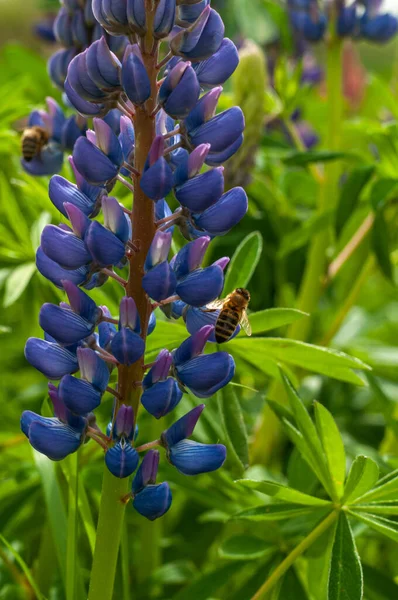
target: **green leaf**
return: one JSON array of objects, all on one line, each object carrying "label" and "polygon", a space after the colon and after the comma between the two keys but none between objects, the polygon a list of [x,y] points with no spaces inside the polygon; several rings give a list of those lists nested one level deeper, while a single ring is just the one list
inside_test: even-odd
[{"label": "green leaf", "polygon": [[243,535],[236,535],[224,541],[218,550],[221,558],[232,560],[254,560],[271,554],[275,552],[275,548],[273,544],[267,544],[261,539],[255,536]]},{"label": "green leaf", "polygon": [[308,579],[308,587],[312,597],[317,600],[328,600],[328,584],[332,553],[337,525],[337,521],[317,539],[306,555],[308,567],[308,571],[311,575]]},{"label": "green leaf", "polygon": [[282,258],[294,251],[306,245],[312,238],[316,234],[318,234],[330,226],[334,215],[333,211],[327,211],[320,214],[315,214],[305,221],[292,231],[284,235],[280,246],[278,250],[278,257]]},{"label": "green leaf", "polygon": [[396,189],[398,185],[398,180],[390,178],[383,178],[376,181],[373,185],[370,194],[370,201],[371,205],[375,211],[379,211],[383,209],[392,195]]},{"label": "green leaf", "polygon": [[378,408],[383,415],[385,419],[388,426],[393,430],[396,437],[398,438],[398,420],[395,416],[395,409],[396,403],[391,399],[387,397],[382,388],[379,384],[376,378],[370,373],[366,373],[365,375],[371,389],[374,395],[374,399],[376,403]]},{"label": "green leaf", "polygon": [[353,509],[358,510],[362,512],[368,512],[373,514],[390,515],[398,515],[398,499],[397,501],[383,502],[373,502],[368,504],[360,503],[356,504],[352,506]]},{"label": "green leaf", "polygon": [[382,211],[376,212],[372,230],[372,247],[376,257],[379,267],[386,278],[392,281],[393,279],[393,269],[390,256],[390,236],[386,220]]},{"label": "green leaf", "polygon": [[282,377],[290,405],[294,414],[297,426],[310,453],[311,453],[314,464],[317,466],[317,473],[324,487],[332,498],[335,496],[333,484],[331,476],[327,468],[325,455],[315,427],[301,399],[289,380],[283,372]]},{"label": "green leaf", "polygon": [[191,584],[185,587],[174,596],[173,595],[173,600],[196,600],[207,600],[212,597],[216,597],[216,593],[218,589],[230,581],[231,577],[237,574],[237,566],[234,561],[220,566],[216,568],[206,572],[193,580]]},{"label": "green leaf", "polygon": [[4,297],[2,306],[7,307],[11,305],[22,295],[29,283],[36,269],[36,266],[34,262],[24,264],[20,265],[13,269],[10,275],[6,280]]},{"label": "green leaf", "polygon": [[331,505],[329,501],[317,498],[294,489],[271,481],[259,481],[243,479],[236,482],[244,486],[273,497],[279,500],[283,500],[292,503],[301,504],[311,506],[326,506]]},{"label": "green leaf", "polygon": [[350,514],[357,519],[366,524],[370,527],[375,530],[398,543],[398,522],[393,520],[382,517],[376,516],[376,515],[360,513],[359,511],[355,510],[351,510]]},{"label": "green leaf", "polygon": [[280,590],[277,596],[278,600],[294,599],[295,600],[309,600],[309,596],[297,574],[294,567],[291,569],[289,569],[283,578]]},{"label": "green leaf", "polygon": [[15,560],[21,568],[35,595],[38,600],[46,600],[44,596],[40,591],[35,580],[32,575],[30,570],[20,555],[10,543],[0,533],[0,540],[2,543],[13,556]]},{"label": "green leaf", "polygon": [[228,346],[233,354],[235,349],[243,358],[262,369],[264,361],[272,359],[276,363],[286,363],[345,381],[361,383],[359,377],[350,369],[370,369],[370,367],[358,359],[336,350],[309,344],[292,339],[278,338],[257,338],[251,339],[243,338],[234,339]]},{"label": "green leaf", "polygon": [[341,189],[340,195],[336,212],[335,228],[337,237],[339,236],[345,225],[357,206],[362,191],[371,178],[375,170],[374,165],[361,166],[352,170],[349,174],[344,184]]},{"label": "green leaf", "polygon": [[277,503],[273,504],[267,504],[252,508],[246,509],[232,516],[232,520],[264,521],[271,521],[288,519],[309,514],[321,507],[304,507],[303,505],[286,503]]},{"label": "green leaf", "polygon": [[356,457],[351,466],[345,486],[345,493],[343,499],[343,503],[351,503],[362,496],[375,485],[379,476],[379,469],[377,464],[370,458],[362,455]]},{"label": "green leaf", "polygon": [[253,334],[265,333],[264,332],[288,325],[304,317],[309,317],[308,313],[303,312],[299,310],[286,308],[272,308],[250,314],[250,322]]},{"label": "green leaf", "polygon": [[328,600],[362,600],[363,594],[363,580],[361,564],[349,522],[345,513],[341,512],[338,520],[332,554],[328,589],[329,593]]},{"label": "green leaf", "polygon": [[325,490],[328,484],[325,479],[323,470],[318,463],[314,454],[301,433],[296,428],[290,420],[283,418],[282,421],[284,430],[303,458],[310,467],[320,482],[324,485]]},{"label": "green leaf", "polygon": [[240,467],[239,470],[242,473],[247,467],[249,463],[248,437],[241,407],[236,393],[233,387],[227,385],[221,391],[219,395],[219,405],[222,423],[226,438],[227,445],[235,455]]},{"label": "green leaf", "polygon": [[349,153],[328,151],[326,150],[319,151],[305,151],[307,152],[296,151],[292,152],[282,160],[287,166],[305,166],[314,163],[324,162],[328,162],[345,158],[354,158],[354,155]]},{"label": "green leaf", "polygon": [[77,544],[78,510],[78,484],[79,478],[78,461],[79,453],[76,452],[67,457],[69,468],[70,478],[68,488],[68,519],[66,572],[66,600],[75,600],[76,596],[76,578],[79,567],[78,563]]},{"label": "green leaf", "polygon": [[246,287],[250,280],[260,259],[263,245],[263,241],[260,232],[256,231],[251,233],[241,242],[233,255],[225,278],[224,289],[224,294],[228,294],[238,287]]},{"label": "green leaf", "polygon": [[398,598],[398,585],[392,580],[387,577],[386,574],[366,564],[363,564],[363,569],[365,588],[365,593],[368,591],[374,593],[377,600],[390,600],[394,598]]},{"label": "green leaf", "polygon": [[385,477],[377,482],[377,486],[373,489],[368,492],[363,494],[357,501],[362,503],[366,502],[367,503],[375,501],[393,501],[397,500],[398,496],[398,471],[394,471]]},{"label": "green leaf", "polygon": [[325,454],[330,474],[335,486],[338,497],[341,498],[344,491],[344,485],[346,466],[346,461],[344,445],[340,433],[331,413],[320,403],[315,402],[315,420],[317,429]]}]

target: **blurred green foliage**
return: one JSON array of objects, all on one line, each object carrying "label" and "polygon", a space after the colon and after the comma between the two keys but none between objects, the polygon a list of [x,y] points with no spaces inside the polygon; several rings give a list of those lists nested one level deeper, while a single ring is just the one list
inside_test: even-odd
[{"label": "blurred green foliage", "polygon": [[[258,0],[249,3],[234,0],[233,4],[218,2],[230,35],[253,40],[242,49],[243,61],[225,97],[224,104],[241,103],[247,120],[247,140],[230,171],[231,182],[248,181],[249,215],[227,236],[216,240],[209,259],[236,253],[228,276],[230,288],[248,283],[252,298],[254,339],[241,336],[227,346],[237,361],[237,376],[232,387],[207,403],[196,437],[203,442],[225,441],[229,450],[227,466],[219,472],[188,480],[163,462],[161,477],[171,482],[174,494],[173,509],[160,522],[148,523],[128,509],[114,598],[193,600],[250,600],[286,553],[313,528],[317,521],[313,513],[296,508],[287,520],[265,519],[255,513],[245,520],[233,516],[257,508],[260,496],[234,483],[235,478],[266,479],[323,499],[325,495],[312,471],[291,441],[279,448],[271,466],[258,463],[247,468],[250,447],[269,384],[279,375],[278,364],[282,362],[309,408],[315,397],[333,414],[343,438],[348,465],[359,453],[371,458],[383,477],[398,467],[398,327],[397,264],[398,80],[394,79],[393,47],[360,50],[370,70],[360,105],[353,107],[347,98],[341,155],[331,156],[324,144],[327,116],[324,86],[299,87],[300,71],[283,56],[277,66],[275,90],[266,85],[265,60],[279,34],[282,48],[290,48],[283,10],[272,0]],[[43,226],[60,218],[47,196],[48,179],[27,177],[20,168],[18,122],[34,107],[41,105],[46,94],[61,99],[48,80],[43,50],[38,55],[27,45],[10,43],[0,48],[0,303],[0,402],[2,422],[0,433],[0,571],[0,600],[33,599],[36,586],[47,600],[62,600],[70,463],[55,464],[34,453],[19,430],[19,417],[24,408],[48,413],[45,379],[24,360],[23,349],[27,336],[40,334],[36,316],[43,301],[58,302],[63,295],[34,270],[34,259]],[[313,318],[311,342],[331,348],[314,348],[284,339],[287,326],[298,318],[309,318],[292,310],[303,272],[308,245],[314,233],[333,224],[330,262],[337,258],[369,214],[375,223],[326,289],[319,312]],[[398,546],[364,521],[352,529],[363,565],[366,600],[390,600],[397,597]],[[93,549],[103,461],[102,453],[90,443],[80,452],[79,506],[79,556],[81,585],[87,584]],[[321,600],[333,549],[333,536],[327,530],[305,557],[300,559],[267,598]],[[339,157],[344,175],[337,212],[320,220],[314,211],[320,185],[313,172]],[[296,107],[320,136],[320,144],[309,154],[295,147],[284,125]],[[160,314],[157,328],[149,340],[148,358],[164,347],[175,348],[187,335],[181,323],[165,324]],[[158,426],[143,413],[140,417],[140,440],[155,437],[170,421],[169,416]],[[21,36],[19,4],[0,5],[1,23],[13,23]],[[117,290],[110,283],[92,296],[117,313]],[[101,424],[107,423],[112,402],[107,396],[98,413]],[[178,417],[198,401],[187,394],[176,412]],[[373,368],[370,385],[362,373],[363,362]],[[358,290],[354,283],[365,264],[367,269]],[[338,534],[352,538],[343,522]],[[272,129],[264,127],[264,120],[282,125]],[[22,23],[27,31],[31,25],[26,12]],[[124,190],[117,189],[117,197],[128,202]],[[261,496],[267,514],[272,501]],[[339,357],[337,350],[347,352],[351,357]],[[397,527],[393,516],[389,528]]]}]

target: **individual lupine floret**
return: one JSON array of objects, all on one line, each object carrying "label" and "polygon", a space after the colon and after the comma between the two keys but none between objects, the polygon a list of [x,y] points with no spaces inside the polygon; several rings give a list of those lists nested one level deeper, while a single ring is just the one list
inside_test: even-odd
[{"label": "individual lupine floret", "polygon": [[143,379],[143,394],[141,398],[141,402],[145,409],[153,416],[158,419],[172,411],[180,401],[183,394],[179,387],[175,379],[169,376],[170,368],[173,362],[172,354],[166,350],[162,350],[159,354],[154,364]]},{"label": "individual lupine floret", "polygon": [[[97,215],[100,209],[102,196],[106,194],[104,188],[87,184],[85,189],[90,195],[84,192],[77,181],[77,185],[70,182],[60,175],[54,175],[51,179],[49,185],[49,197],[56,208],[66,217],[68,216],[64,206],[65,202],[74,205],[78,208],[88,217],[93,217]],[[80,175],[80,182],[85,181]]]},{"label": "individual lupine floret", "polygon": [[204,61],[194,62],[193,66],[200,84],[203,89],[209,89],[223,84],[233,73],[237,67],[239,62],[239,57],[237,49],[233,42],[228,38],[224,38],[218,51]]},{"label": "individual lupine floret", "polygon": [[398,32],[398,21],[395,16],[387,13],[383,14],[376,14],[375,16],[371,16],[372,11],[368,9],[361,18],[360,23],[360,34],[366,39],[373,42],[386,43]]},{"label": "individual lupine floret", "polygon": [[77,169],[84,178],[91,184],[96,185],[112,182],[118,174],[123,163],[123,153],[118,138],[107,123],[100,119],[93,119],[94,131],[90,130],[86,131],[86,137],[82,137],[77,140],[73,150],[73,160]]},{"label": "individual lupine floret", "polygon": [[184,126],[186,133],[187,140],[189,145],[194,148],[202,144],[211,144],[211,149],[206,159],[206,163],[211,166],[216,166],[225,161],[237,151],[243,141],[244,117],[242,110],[238,107],[233,107],[215,115],[218,100],[222,91],[222,87],[216,87],[206,94],[202,96],[195,107],[184,121]]},{"label": "individual lupine floret", "polygon": [[[87,266],[80,267],[76,269],[66,269],[62,267],[56,262],[47,256],[41,247],[39,247],[36,253],[36,265],[39,272],[46,278],[59,288],[63,288],[62,282],[67,279],[77,285],[84,285],[88,290],[95,286],[95,279],[98,274],[93,274],[91,277],[90,270]],[[103,280],[100,285],[105,282]]]},{"label": "individual lupine floret", "polygon": [[92,9],[94,17],[109,34],[116,36],[123,35],[129,31],[127,16],[127,4],[125,0],[112,0],[108,1],[100,0],[92,0]]},{"label": "individual lupine floret", "polygon": [[201,174],[199,173],[210,151],[210,144],[201,144],[190,153],[186,155],[177,168],[174,173],[174,194],[179,203],[190,211],[195,212],[200,212],[206,210],[220,198],[224,190],[224,182],[223,167],[213,168]]},{"label": "individual lupine floret", "polygon": [[177,350],[173,352],[173,362],[174,372],[181,385],[191,390],[194,395],[200,398],[207,398],[213,395],[220,389],[229,383],[233,377],[235,372],[235,364],[232,356],[225,352],[217,352],[210,354],[203,354],[204,347],[214,332],[214,326],[210,325],[206,325],[184,341]]},{"label": "individual lupine floret", "polygon": [[24,411],[21,417],[21,427],[22,431],[26,436],[34,449],[55,461],[61,460],[78,449],[84,441],[86,431],[88,423],[86,419],[73,414],[69,411],[58,397],[57,390],[54,386],[49,386],[49,394],[54,406],[54,412],[55,416],[51,418],[41,416],[31,411]]},{"label": "individual lupine floret", "polygon": [[125,93],[131,102],[136,105],[142,105],[150,97],[151,91],[150,81],[144,64],[142,59],[141,50],[137,44],[127,46],[122,64],[121,79]]},{"label": "individual lupine floret", "polygon": [[173,185],[173,173],[164,155],[165,149],[165,143],[162,134],[155,137],[150,149],[139,184],[141,188],[148,197],[154,201],[162,200],[171,190]]},{"label": "individual lupine floret", "polygon": [[114,446],[107,450],[105,456],[105,462],[108,469],[115,477],[122,478],[128,477],[134,472],[138,465],[139,460],[139,456],[136,450],[132,447],[131,442],[134,436],[134,413],[131,406],[121,405],[116,416],[113,432],[113,436],[117,440]]},{"label": "individual lupine floret", "polygon": [[172,496],[170,488],[167,482],[156,484],[156,479],[159,461],[159,452],[155,450],[149,450],[143,459],[139,468],[133,480],[132,489],[133,506],[140,514],[152,521],[162,516],[169,510],[172,500]]},{"label": "individual lupine floret", "polygon": [[[109,352],[111,351],[111,342],[113,338],[117,332],[116,326],[112,323],[105,321],[101,321],[98,326],[99,342],[100,347]],[[107,319],[111,318],[111,314],[109,310],[106,306],[100,306],[101,310],[103,314]]]},{"label": "individual lupine floret", "polygon": [[235,187],[224,194],[214,203],[208,208],[200,213],[195,213],[191,215],[192,222],[196,228],[212,236],[219,236],[224,235],[230,231],[245,215],[248,209],[248,199],[246,193],[242,187]]},{"label": "individual lupine floret", "polygon": [[357,7],[356,2],[350,6],[340,6],[337,15],[336,26],[336,30],[339,36],[342,37],[349,36],[355,33],[357,28],[358,23],[357,16]]},{"label": "individual lupine floret", "polygon": [[170,41],[170,50],[176,55],[188,60],[193,60],[198,61],[207,59],[219,49],[223,40],[225,28],[222,20],[219,14],[207,5],[195,22],[188,27],[178,32]]},{"label": "individual lupine floret", "polygon": [[39,339],[41,338],[30,337],[27,341],[25,347],[25,356],[29,363],[48,378],[54,380],[62,378],[64,375],[76,372],[79,369],[76,354],[67,349],[55,342]]},{"label": "individual lupine floret", "polygon": [[69,410],[78,415],[85,415],[98,407],[109,381],[110,372],[108,367],[104,360],[93,350],[89,348],[77,348],[77,356],[81,378],[65,375],[61,380],[58,389],[58,397]]},{"label": "individual lupine floret", "polygon": [[326,30],[327,22],[326,16],[320,12],[317,0],[305,0],[303,3],[298,0],[288,0],[288,5],[290,20],[293,27],[304,39],[310,42],[319,42],[323,37]]},{"label": "individual lupine floret", "polygon": [[91,298],[76,286],[73,282],[67,280],[62,282],[64,290],[66,291],[70,304],[63,303],[59,306],[45,302],[40,311],[39,318],[40,325],[43,330],[59,342],[63,344],[74,344],[85,338],[90,336],[94,331],[95,327],[102,317],[102,312]]},{"label": "individual lupine floret", "polygon": [[186,439],[191,436],[198,420],[205,406],[202,404],[193,409],[177,421],[168,429],[161,434],[161,441],[166,450],[167,459],[173,465],[182,473],[186,475],[195,475],[216,470],[222,466],[226,457],[226,449],[224,445],[220,444],[204,444]]},{"label": "individual lupine floret", "polygon": [[163,232],[159,230],[156,233],[152,242],[144,265],[145,273],[142,281],[142,285],[149,297],[159,302],[169,297],[175,293],[176,281],[176,276],[167,259],[170,251],[172,236],[171,231]]},{"label": "individual lupine floret", "polygon": [[210,5],[210,0],[195,0],[195,2],[185,2],[183,1],[179,3],[178,12],[179,22],[182,22],[182,25],[186,27],[195,22],[200,15],[207,6]]},{"label": "individual lupine floret", "polygon": [[227,258],[221,259],[210,266],[205,268],[200,267],[210,241],[209,237],[203,236],[184,246],[173,258],[171,262],[177,281],[175,291],[184,303],[194,306],[202,306],[219,297],[223,288],[224,280],[223,270],[230,260]]},{"label": "individual lupine floret", "polygon": [[168,115],[176,119],[181,119],[187,116],[194,107],[199,97],[200,88],[197,76],[190,62],[179,61],[167,74],[159,90],[158,97],[158,101]]},{"label": "individual lupine floret", "polygon": [[159,39],[166,38],[171,32],[174,25],[176,12],[176,0],[159,0],[156,9],[153,24],[153,34],[155,39]]},{"label": "individual lupine floret", "polygon": [[145,349],[145,344],[143,340],[140,336],[141,330],[140,319],[138,313],[137,308],[133,299],[129,297],[124,297],[121,301],[120,305],[119,322],[119,330],[113,337],[110,344],[111,351],[119,363],[127,365],[133,364],[143,356]]}]

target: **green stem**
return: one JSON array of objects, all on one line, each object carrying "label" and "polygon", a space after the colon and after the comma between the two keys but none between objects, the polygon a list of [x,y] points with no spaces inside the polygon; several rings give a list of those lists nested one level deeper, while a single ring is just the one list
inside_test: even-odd
[{"label": "green stem", "polygon": [[68,504],[68,526],[67,549],[66,572],[66,600],[76,600],[76,586],[77,556],[77,548],[76,544],[77,538],[78,500],[78,474],[79,452],[75,452],[68,457],[69,467]]},{"label": "green stem", "polygon": [[129,492],[129,478],[121,479],[114,477],[104,464],[104,472],[96,542],[91,577],[88,600],[112,600],[115,574],[124,517],[125,505],[120,499]]},{"label": "green stem", "polygon": [[270,576],[251,599],[252,600],[259,600],[264,597],[266,593],[270,591],[280,579],[301,555],[336,521],[338,515],[338,511],[333,511],[299,544],[291,552],[273,572]]}]

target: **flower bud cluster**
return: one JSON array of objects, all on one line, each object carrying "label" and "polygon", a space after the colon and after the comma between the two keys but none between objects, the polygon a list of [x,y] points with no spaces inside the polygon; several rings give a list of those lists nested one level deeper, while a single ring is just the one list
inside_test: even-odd
[{"label": "flower bud cluster", "polygon": [[118,55],[122,54],[127,42],[125,37],[115,37],[107,36],[104,30],[94,16],[92,6],[92,0],[62,0],[61,5],[53,26],[53,30],[56,40],[61,44],[62,48],[52,55],[48,63],[48,72],[54,84],[62,90],[63,90],[68,67],[71,60],[95,41],[105,35],[113,52]]},{"label": "flower bud cluster", "polygon": [[341,37],[351,37],[355,39],[363,39],[377,43],[386,43],[398,32],[398,19],[390,13],[380,13],[382,1],[378,0],[356,0],[352,1],[342,0],[333,0],[328,3],[317,0],[288,0],[288,4],[291,23],[296,32],[302,35],[304,39],[310,42],[319,42],[324,36],[329,21],[334,21],[337,35]]},{"label": "flower bud cluster", "polygon": [[[164,448],[166,459],[183,474],[194,475],[215,470],[225,462],[226,448],[219,444],[201,444],[189,439],[205,405],[197,406],[162,433],[160,439],[135,446],[138,406],[130,398],[141,389],[140,405],[157,420],[174,410],[188,390],[198,398],[209,398],[231,381],[235,371],[234,359],[226,352],[205,353],[206,344],[214,340],[214,328],[217,311],[207,312],[206,305],[222,295],[227,257],[208,265],[204,258],[212,238],[226,234],[247,212],[247,196],[241,187],[224,192],[223,164],[242,144],[244,121],[242,112],[237,106],[216,114],[223,83],[237,67],[238,55],[234,44],[224,37],[224,23],[208,1],[190,2],[171,0],[149,3],[142,0],[93,0],[93,15],[110,36],[129,36],[129,42],[120,61],[104,35],[70,60],[64,90],[79,114],[93,117],[93,127],[77,138],[70,161],[75,174],[76,184],[54,174],[49,185],[50,199],[67,221],[44,227],[37,255],[38,271],[66,293],[67,300],[58,306],[47,303],[41,309],[39,319],[45,337],[27,340],[25,358],[51,381],[59,380],[58,388],[50,382],[50,396],[54,405],[54,418],[46,419],[29,411],[23,413],[21,427],[34,447],[56,461],[77,450],[83,442],[92,439],[104,449],[106,466],[114,476],[122,478],[134,475],[130,500],[137,511],[152,520],[167,512],[172,501],[168,483],[156,483],[159,455],[152,447]],[[157,324],[154,311],[159,306],[169,318],[185,318],[189,335],[178,348],[161,350],[153,363],[145,364],[145,341]],[[117,318],[112,317],[106,306],[97,306],[86,292],[105,283],[110,277],[116,280],[124,290]],[[135,212],[121,205],[111,193],[117,180],[134,193],[134,203],[143,202],[152,220],[135,222]],[[111,422],[104,433],[97,425],[93,413],[107,392],[116,397]],[[171,257],[172,238],[176,226],[189,242]],[[144,236],[147,242],[136,281],[131,278]],[[165,198],[172,192],[179,206],[173,214]],[[146,304],[143,310],[131,288],[141,289]],[[135,380],[128,379],[130,397],[119,379],[133,373]],[[149,132],[151,137],[142,156],[142,137]],[[167,45],[163,59],[157,58],[161,43]],[[143,119],[148,123],[148,132],[140,129]],[[130,272],[126,280],[117,271]],[[139,454],[148,450],[140,464]]]}]

